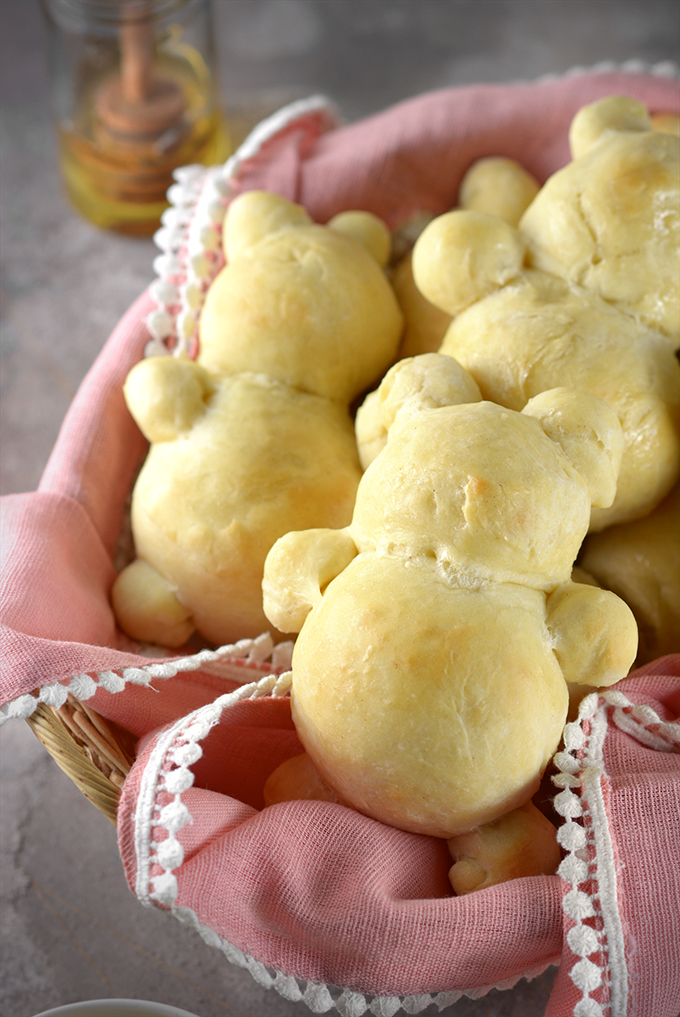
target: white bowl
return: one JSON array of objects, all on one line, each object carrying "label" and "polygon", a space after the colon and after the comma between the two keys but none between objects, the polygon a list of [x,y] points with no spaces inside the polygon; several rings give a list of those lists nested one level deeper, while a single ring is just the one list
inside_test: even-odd
[{"label": "white bowl", "polygon": [[33,1017],[197,1017],[199,1016],[180,1008],[150,1001],[122,999],[96,1000],[75,1002],[33,1015]]}]

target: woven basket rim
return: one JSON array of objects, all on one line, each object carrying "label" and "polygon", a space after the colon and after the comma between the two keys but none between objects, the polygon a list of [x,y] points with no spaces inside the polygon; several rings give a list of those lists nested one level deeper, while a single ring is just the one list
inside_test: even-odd
[{"label": "woven basket rim", "polygon": [[134,761],[133,736],[118,725],[104,719],[91,707],[69,695],[66,703],[58,708],[41,703],[26,721],[33,732],[62,770],[90,802],[115,826],[124,781]]}]

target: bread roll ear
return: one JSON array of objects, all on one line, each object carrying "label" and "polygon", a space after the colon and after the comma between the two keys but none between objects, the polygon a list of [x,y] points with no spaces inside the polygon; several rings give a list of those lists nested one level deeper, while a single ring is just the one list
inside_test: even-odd
[{"label": "bread roll ear", "polygon": [[367,395],[357,411],[355,419],[355,430],[358,452],[361,466],[364,472],[382,450],[387,441],[387,431],[382,420],[382,409],[380,399],[380,391],[376,389]]},{"label": "bread roll ear", "polygon": [[413,275],[418,289],[432,304],[450,314],[455,315],[518,277],[523,270],[526,242],[519,231],[498,217],[479,211],[457,209],[439,216],[426,227],[416,242],[412,256]]},{"label": "bread roll ear", "polygon": [[481,401],[481,394],[476,383],[468,371],[452,357],[443,354],[432,353],[402,360],[388,371],[379,389],[382,408],[383,422],[388,431],[399,417],[400,422],[418,412],[439,407]]},{"label": "bread roll ear", "polygon": [[653,126],[645,105],[628,97],[618,96],[610,96],[582,108],[575,116],[571,124],[569,134],[569,142],[572,158],[576,159],[597,143],[606,131],[620,131],[635,132],[652,130]]},{"label": "bread roll ear", "polygon": [[350,210],[339,213],[328,221],[327,226],[335,231],[350,237],[363,245],[383,269],[387,265],[390,257],[392,240],[391,235],[384,221],[377,216],[369,212],[361,210]]},{"label": "bread roll ear", "polygon": [[586,481],[593,507],[604,508],[610,506],[614,500],[624,444],[623,433],[618,417],[606,403],[589,393],[569,388],[556,388],[543,392],[528,401],[522,412],[537,419],[546,434],[560,446],[574,467]]},{"label": "bread roll ear", "polygon": [[224,222],[223,243],[225,257],[230,261],[268,235],[289,228],[309,225],[312,220],[304,208],[278,195],[263,191],[255,190],[245,192],[234,199],[229,206]]},{"label": "bread roll ear", "polygon": [[458,199],[460,207],[465,209],[486,212],[500,218],[512,226],[517,226],[524,212],[540,189],[540,185],[535,177],[514,160],[504,157],[485,157],[472,164],[461,181]]},{"label": "bread roll ear", "polygon": [[369,395],[357,413],[356,422],[357,441],[362,465],[365,470],[386,443],[390,428],[400,426],[418,412],[443,406],[480,401],[482,397],[477,384],[467,370],[453,358],[443,354],[429,353],[401,360],[388,371],[378,389]]},{"label": "bread roll ear", "polygon": [[123,390],[126,403],[139,428],[150,442],[175,441],[180,435],[189,432],[198,419],[204,415],[211,392],[211,381],[205,369],[196,362],[184,358],[168,356],[152,356],[139,361],[128,374]]},{"label": "bread roll ear", "polygon": [[295,633],[300,631],[309,612],[320,603],[327,585],[343,571],[357,554],[357,547],[346,529],[337,530],[317,528],[301,531],[292,531],[277,540],[269,552],[265,561],[262,586],[264,611],[268,619],[282,632]]}]

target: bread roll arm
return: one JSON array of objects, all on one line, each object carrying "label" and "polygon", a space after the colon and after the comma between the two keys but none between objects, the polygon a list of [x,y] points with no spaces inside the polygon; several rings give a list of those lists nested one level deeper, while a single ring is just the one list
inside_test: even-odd
[{"label": "bread roll arm", "polygon": [[192,428],[197,419],[203,416],[212,389],[208,374],[201,366],[191,360],[169,356],[157,356],[142,360],[130,371],[124,386],[124,394],[127,405],[133,417],[147,439],[151,442],[172,441]]},{"label": "bread roll arm", "polygon": [[632,611],[622,600],[609,591],[588,585],[569,582],[560,586],[549,596],[547,603],[547,623],[554,640],[554,650],[567,682],[604,688],[618,681],[628,670],[637,650],[638,629]]},{"label": "bread roll arm", "polygon": [[299,632],[309,612],[321,601],[324,591],[331,581],[342,572],[358,552],[355,543],[347,531],[317,528],[303,531],[292,531],[278,540],[266,558],[263,582],[263,600],[265,612],[269,620],[282,632],[291,633]]}]

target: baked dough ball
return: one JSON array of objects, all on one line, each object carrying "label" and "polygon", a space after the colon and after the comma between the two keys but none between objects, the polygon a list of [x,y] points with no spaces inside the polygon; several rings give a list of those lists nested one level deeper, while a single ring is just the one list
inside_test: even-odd
[{"label": "baked dough ball", "polygon": [[339,799],[323,781],[307,753],[303,752],[286,760],[272,772],[265,783],[263,790],[264,803],[266,807],[286,801],[305,800],[320,800],[338,803]]},{"label": "baked dough ball", "polygon": [[[261,581],[265,556],[276,539],[291,528],[344,525],[349,521],[361,472],[348,404],[386,370],[396,355],[402,327],[402,316],[381,264],[340,223],[338,229],[313,224],[304,209],[267,192],[249,191],[231,202],[224,225],[226,265],[211,284],[200,319],[200,350],[196,361],[172,357],[151,357],[132,368],[124,390],[129,409],[152,446],[132,494],[132,523],[137,559],[120,574],[111,594],[119,625],[135,639],[171,646],[181,645],[195,629],[210,642],[222,644],[257,635],[268,627],[262,608]],[[389,231],[369,213],[356,213],[349,224],[354,234],[362,220],[372,249]]]},{"label": "baked dough ball", "polygon": [[498,819],[447,841],[454,863],[449,872],[449,879],[456,894],[461,895],[512,879],[541,874],[550,875],[556,873],[561,857],[555,827],[531,801]]},{"label": "baked dough ball", "polygon": [[388,430],[398,413],[402,421],[409,415],[423,410],[459,403],[477,402],[481,400],[480,390],[471,375],[454,360],[440,355],[424,354],[409,359],[409,370],[393,370],[387,373],[378,389],[368,394],[358,409],[355,419],[355,428],[360,459],[364,471],[387,443]]},{"label": "baked dough ball", "polygon": [[680,652],[680,484],[656,509],[643,519],[613,527],[600,534],[593,534],[586,538],[579,559],[580,565],[592,575],[601,586],[614,592],[630,606],[636,618],[640,637],[637,662],[640,666],[666,654]]},{"label": "baked dough ball", "polygon": [[574,286],[553,275],[527,268],[514,280],[460,314],[451,325],[440,350],[464,362],[486,398],[520,411],[529,399],[558,382],[587,390],[607,402],[618,415],[624,431],[625,449],[615,502],[609,509],[593,509],[591,528],[596,531],[614,523],[648,514],[665,495],[680,471],[680,367],[670,340],[660,332],[642,327],[632,317],[593,293]]},{"label": "baked dough ball", "polygon": [[[567,680],[608,686],[626,674],[636,653],[636,626],[630,610],[613,593],[571,582],[571,569],[588,526],[591,502],[612,499],[622,440],[617,417],[604,403],[585,393],[560,388],[536,397],[520,414],[484,400],[429,408],[428,384],[441,403],[441,373],[450,378],[453,359],[432,354],[398,363],[382,383],[399,397],[384,400],[387,442],[361,478],[352,523],[344,529],[289,533],[276,543],[267,558],[263,585],[267,617],[282,631],[299,632],[293,652],[292,711],[299,737],[325,783],[345,802],[371,817],[403,829],[449,839],[499,818],[530,800],[560,739],[568,707]],[[452,402],[469,389],[458,366],[450,388]],[[409,375],[413,378],[414,399],[407,397]]]},{"label": "baked dough ball", "polygon": [[511,225],[517,226],[524,212],[539,191],[540,184],[533,175],[514,160],[503,157],[488,157],[476,161],[467,171],[461,183],[458,200],[460,208],[485,212],[495,215]]},{"label": "baked dough ball", "polygon": [[570,136],[575,158],[546,182],[523,215],[518,229],[487,213],[459,209],[436,218],[422,233],[413,250],[414,279],[425,297],[454,317],[440,348],[468,368],[485,398],[519,411],[535,395],[558,384],[582,388],[605,400],[618,415],[624,431],[625,447],[616,498],[610,508],[592,510],[592,530],[647,515],[670,491],[680,472],[680,367],[677,359],[680,262],[680,143],[678,137],[652,130],[646,111],[631,100],[614,97],[585,108],[575,117]]}]

